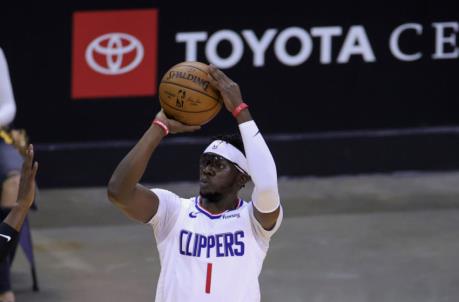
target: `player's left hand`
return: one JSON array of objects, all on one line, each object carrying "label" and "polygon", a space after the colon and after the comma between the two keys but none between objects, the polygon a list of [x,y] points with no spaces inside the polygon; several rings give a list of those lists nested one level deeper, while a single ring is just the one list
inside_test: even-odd
[{"label": "player's left hand", "polygon": [[13,146],[16,147],[23,157],[25,157],[28,149],[29,143],[28,144],[29,139],[24,129],[12,129],[10,133],[11,137],[13,140]]},{"label": "player's left hand", "polygon": [[210,76],[209,80],[212,86],[213,86],[220,91],[224,104],[226,108],[229,112],[233,112],[236,107],[243,102],[240,90],[239,85],[233,81],[225,74],[214,65],[210,63],[208,70]]},{"label": "player's left hand", "polygon": [[33,145],[29,144],[26,150],[23,164],[21,174],[17,200],[19,205],[22,205],[26,207],[30,207],[34,201],[35,193],[35,179],[38,168],[38,163],[35,161],[34,163],[34,156]]},{"label": "player's left hand", "polygon": [[192,132],[201,129],[201,127],[199,126],[192,126],[183,124],[178,121],[175,120],[167,117],[162,108],[156,115],[156,119],[158,119],[164,123],[169,129],[170,133],[174,134],[186,132]]}]

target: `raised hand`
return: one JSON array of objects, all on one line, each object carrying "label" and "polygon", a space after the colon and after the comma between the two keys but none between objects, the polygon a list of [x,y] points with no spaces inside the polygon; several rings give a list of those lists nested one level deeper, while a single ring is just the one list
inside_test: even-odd
[{"label": "raised hand", "polygon": [[225,74],[214,65],[210,64],[208,69],[209,75],[209,80],[212,85],[220,91],[224,103],[226,108],[229,112],[233,112],[236,107],[243,102],[240,90],[239,85],[233,81]]},{"label": "raised hand", "polygon": [[27,208],[31,206],[34,200],[35,194],[35,179],[38,168],[38,163],[35,161],[34,163],[34,154],[33,145],[29,144],[26,150],[25,154],[25,158],[23,163],[22,168],[19,187],[18,192],[18,204]]},{"label": "raised hand", "polygon": [[202,127],[198,126],[191,126],[183,124],[175,120],[168,118],[165,114],[163,110],[162,110],[156,115],[156,119],[158,119],[164,123],[169,129],[170,133],[174,133],[173,134],[177,133],[188,132],[192,132],[200,129]]}]

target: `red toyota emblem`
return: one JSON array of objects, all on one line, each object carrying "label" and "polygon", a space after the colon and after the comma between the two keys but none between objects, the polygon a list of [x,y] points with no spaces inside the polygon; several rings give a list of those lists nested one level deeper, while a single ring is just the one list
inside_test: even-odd
[{"label": "red toyota emblem", "polygon": [[157,43],[157,9],[151,9],[137,10],[94,12],[75,12],[73,23],[72,98],[86,98],[136,96],[156,95]]}]

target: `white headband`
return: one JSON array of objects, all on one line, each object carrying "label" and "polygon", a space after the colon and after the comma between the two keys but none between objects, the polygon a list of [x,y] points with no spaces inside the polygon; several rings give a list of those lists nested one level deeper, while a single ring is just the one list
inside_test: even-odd
[{"label": "white headband", "polygon": [[242,152],[232,145],[224,141],[220,140],[215,140],[205,149],[204,153],[214,153],[221,156],[226,159],[235,164],[236,168],[245,174],[249,175],[248,163],[246,158]]}]

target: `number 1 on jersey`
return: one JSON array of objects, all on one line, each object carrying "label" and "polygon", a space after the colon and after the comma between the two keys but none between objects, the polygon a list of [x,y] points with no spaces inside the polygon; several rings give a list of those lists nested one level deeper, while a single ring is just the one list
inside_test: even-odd
[{"label": "number 1 on jersey", "polygon": [[209,294],[211,289],[211,285],[212,269],[212,263],[208,263],[207,266],[207,271],[206,282],[205,293]]}]

